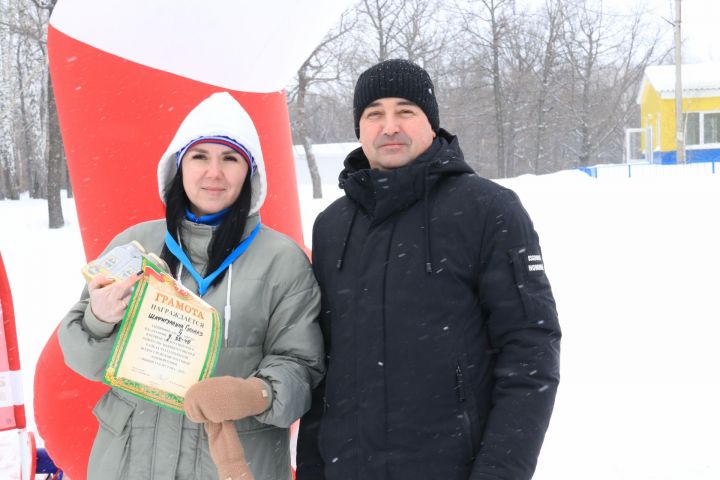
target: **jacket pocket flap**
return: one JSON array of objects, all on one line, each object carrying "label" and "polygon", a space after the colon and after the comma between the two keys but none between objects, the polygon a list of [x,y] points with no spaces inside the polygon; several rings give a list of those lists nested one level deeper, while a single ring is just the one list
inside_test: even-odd
[{"label": "jacket pocket flap", "polygon": [[93,410],[94,414],[102,426],[111,432],[116,435],[121,435],[134,410],[135,406],[119,397],[111,390],[103,396]]}]

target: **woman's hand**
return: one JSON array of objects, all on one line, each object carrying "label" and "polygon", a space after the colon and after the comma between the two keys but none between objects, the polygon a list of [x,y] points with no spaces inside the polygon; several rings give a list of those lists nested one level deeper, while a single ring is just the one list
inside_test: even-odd
[{"label": "woman's hand", "polygon": [[123,280],[117,281],[101,276],[94,277],[88,284],[91,311],[98,319],[104,322],[114,324],[118,323],[122,320],[129,301],[133,286],[142,275],[134,274]]},{"label": "woman's hand", "polygon": [[192,421],[198,423],[208,422],[219,423],[231,420],[237,420],[264,412],[269,406],[270,398],[266,382],[253,376],[247,379],[228,376],[223,376],[204,379],[190,387],[185,395],[183,404],[186,415]]}]

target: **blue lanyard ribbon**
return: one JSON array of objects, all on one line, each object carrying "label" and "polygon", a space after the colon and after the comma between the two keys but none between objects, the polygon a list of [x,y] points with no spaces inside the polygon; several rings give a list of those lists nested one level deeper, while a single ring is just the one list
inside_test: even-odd
[{"label": "blue lanyard ribbon", "polygon": [[183,265],[191,274],[198,284],[198,292],[201,297],[206,293],[214,279],[216,278],[227,268],[241,255],[245,252],[257,235],[261,227],[261,223],[259,221],[248,237],[244,240],[234,249],[217,269],[205,278],[201,277],[192,264],[190,260],[180,246],[171,235],[169,231],[166,230],[165,243],[170,251]]},{"label": "blue lanyard ribbon", "polygon": [[215,226],[219,225],[229,210],[229,208],[224,209],[216,213],[202,216],[196,216],[186,207],[186,218],[194,223],[204,224],[206,225]]}]

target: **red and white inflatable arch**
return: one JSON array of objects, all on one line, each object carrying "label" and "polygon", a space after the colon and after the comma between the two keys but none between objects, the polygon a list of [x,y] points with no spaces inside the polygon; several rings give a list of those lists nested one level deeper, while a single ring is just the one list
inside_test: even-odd
[{"label": "red and white inflatable arch", "polygon": [[[9,438],[18,443],[12,451],[22,454],[30,450],[27,448],[18,450],[24,439],[29,437],[25,431],[26,421],[22,389],[19,351],[16,330],[12,295],[1,252],[0,255],[0,432],[7,430],[16,430],[19,435],[15,438],[5,436],[5,443]],[[3,458],[0,462],[0,475],[9,473],[15,477],[22,475],[34,468],[31,464],[26,465],[12,456],[8,458]]]},{"label": "red and white inflatable arch", "polygon": [[14,429],[25,429],[26,422],[23,398],[20,365],[20,361],[11,291],[1,254],[0,255],[0,431]]},{"label": "red and white inflatable arch", "polygon": [[[89,0],[59,0],[49,21],[48,44],[51,75],[85,252],[88,259],[95,258],[116,233],[139,221],[163,216],[162,205],[157,193],[156,164],[181,121],[192,108],[215,91],[228,91],[240,102],[253,119],[260,137],[268,175],[268,195],[261,213],[264,223],[284,232],[302,244],[302,235],[288,115],[283,87],[348,5],[349,0],[289,0],[192,2],[124,0],[120,2]],[[107,387],[83,379],[65,367],[55,335],[51,336],[38,361],[34,387],[34,408],[37,427],[54,462],[75,480],[85,478],[87,459],[98,425],[90,410]]]}]

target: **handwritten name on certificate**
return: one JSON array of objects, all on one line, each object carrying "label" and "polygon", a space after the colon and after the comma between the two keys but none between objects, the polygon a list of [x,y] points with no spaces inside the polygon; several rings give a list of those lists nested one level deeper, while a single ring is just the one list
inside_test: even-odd
[{"label": "handwritten name on certificate", "polygon": [[164,407],[182,412],[183,397],[190,386],[211,375],[216,363],[220,345],[220,321],[217,311],[199,297],[186,289],[169,275],[146,263],[143,270],[143,276],[136,284],[112,351],[105,374],[104,383],[121,389]]}]

